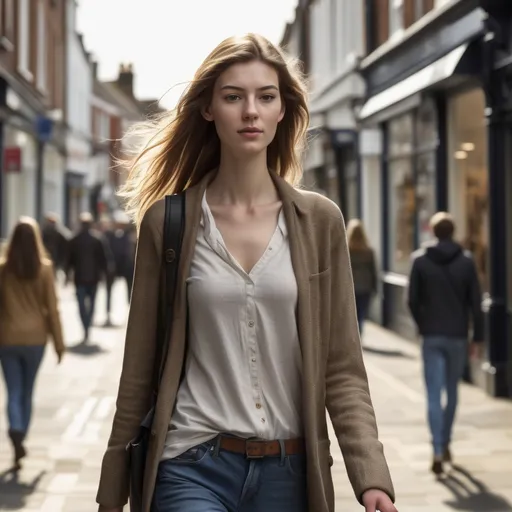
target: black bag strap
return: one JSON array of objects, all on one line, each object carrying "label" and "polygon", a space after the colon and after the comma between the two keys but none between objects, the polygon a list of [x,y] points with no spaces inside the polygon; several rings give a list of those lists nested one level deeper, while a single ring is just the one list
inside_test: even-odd
[{"label": "black bag strap", "polygon": [[155,399],[158,392],[166,358],[168,353],[172,326],[173,322],[174,303],[177,281],[178,270],[185,224],[185,193],[165,196],[165,209],[162,252],[163,262],[163,268],[165,275],[165,286],[164,293],[160,293],[159,312],[159,327],[157,331],[157,344],[159,348],[156,353],[155,368],[155,380],[154,391]]}]

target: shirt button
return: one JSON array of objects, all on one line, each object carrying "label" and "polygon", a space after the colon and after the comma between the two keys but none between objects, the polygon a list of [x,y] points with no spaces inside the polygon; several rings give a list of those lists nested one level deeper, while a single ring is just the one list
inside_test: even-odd
[{"label": "shirt button", "polygon": [[265,418],[261,418],[261,422],[264,423],[266,422]]},{"label": "shirt button", "polygon": [[254,327],[255,323],[254,321],[249,321],[248,323],[249,327],[252,327],[250,328]]},{"label": "shirt button", "polygon": [[256,406],[257,409],[261,409],[262,405],[259,403],[257,403]]},{"label": "shirt button", "polygon": [[254,358],[251,358],[251,361],[255,363],[256,362],[256,358],[252,357]]}]

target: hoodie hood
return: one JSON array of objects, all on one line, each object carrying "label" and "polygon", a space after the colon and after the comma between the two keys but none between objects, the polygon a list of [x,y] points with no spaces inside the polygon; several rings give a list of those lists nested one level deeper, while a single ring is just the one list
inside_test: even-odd
[{"label": "hoodie hood", "polygon": [[457,243],[453,241],[449,240],[443,241],[438,241],[433,244],[426,247],[426,256],[431,260],[437,264],[445,265],[449,264],[457,258],[463,251],[462,247]]}]

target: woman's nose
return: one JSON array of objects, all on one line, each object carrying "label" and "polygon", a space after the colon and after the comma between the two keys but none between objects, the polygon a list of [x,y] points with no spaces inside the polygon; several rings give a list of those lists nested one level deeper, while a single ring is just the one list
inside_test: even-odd
[{"label": "woman's nose", "polygon": [[254,100],[249,99],[245,104],[244,112],[243,114],[245,119],[253,119],[258,117],[258,112],[256,106],[256,104]]}]

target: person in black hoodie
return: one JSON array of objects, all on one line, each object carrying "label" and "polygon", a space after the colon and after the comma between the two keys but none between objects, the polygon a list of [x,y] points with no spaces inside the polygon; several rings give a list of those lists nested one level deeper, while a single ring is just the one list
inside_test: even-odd
[{"label": "person in black hoodie", "polygon": [[[434,453],[432,471],[436,474],[443,473],[443,462],[451,462],[450,442],[458,398],[458,384],[462,377],[467,359],[469,326],[472,320],[473,341],[469,345],[471,357],[478,357],[482,346],[483,334],[483,315],[481,307],[481,292],[476,267],[471,255],[453,240],[455,225],[451,216],[445,212],[440,212],[431,217],[430,226],[437,240],[414,253],[408,291],[408,304],[413,317],[423,339],[423,352],[424,374],[428,399],[428,417],[432,438]],[[446,405],[443,410],[441,399],[443,388],[447,396]]]},{"label": "person in black hoodie", "polygon": [[96,294],[99,282],[112,273],[113,259],[107,243],[101,234],[92,229],[93,217],[89,212],[83,212],[80,216],[81,227],[79,231],[71,240],[69,244],[69,253],[66,272],[68,283],[73,272],[80,315],[84,330],[84,344],[88,341],[90,328],[94,314]]}]

